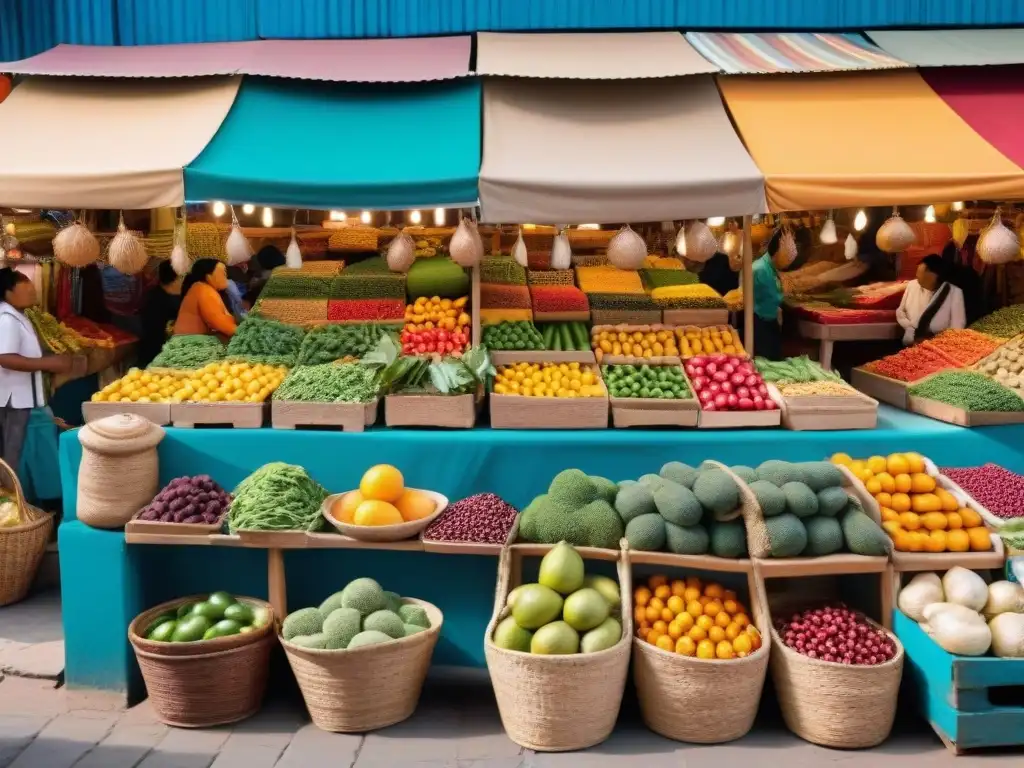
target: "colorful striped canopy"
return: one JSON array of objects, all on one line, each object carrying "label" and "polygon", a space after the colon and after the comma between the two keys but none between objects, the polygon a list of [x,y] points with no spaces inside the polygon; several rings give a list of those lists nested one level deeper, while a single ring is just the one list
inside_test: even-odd
[{"label": "colorful striped canopy", "polygon": [[804,33],[703,33],[689,32],[686,36],[691,45],[725,74],[760,74],[862,70],[905,68],[911,65],[887,54],[858,34]]}]

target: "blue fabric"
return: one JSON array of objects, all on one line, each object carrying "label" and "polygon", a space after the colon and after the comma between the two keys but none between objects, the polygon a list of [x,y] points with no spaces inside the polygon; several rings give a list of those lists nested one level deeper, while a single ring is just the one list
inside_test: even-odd
[{"label": "blue fabric", "polygon": [[242,292],[237,282],[229,279],[226,291],[228,298],[229,310],[237,322],[241,322],[247,314],[242,301],[243,297]]},{"label": "blue fabric", "polygon": [[481,152],[480,83],[470,80],[402,86],[358,85],[245,78],[230,113],[208,146],[184,171],[187,200],[220,200],[299,208],[358,208],[395,209],[475,203]]},{"label": "blue fabric", "polygon": [[[571,466],[622,481],[657,469],[668,460],[696,463],[709,458],[753,466],[769,458],[812,461],[841,450],[859,457],[902,450],[920,451],[944,466],[995,462],[1024,473],[1024,428],[1017,426],[965,429],[882,406],[877,430],[844,432],[722,431],[500,431],[496,430],[436,431],[373,429],[364,433],[263,430],[190,430],[170,428],[159,447],[161,484],[183,474],[208,473],[229,489],[262,464],[275,460],[301,464],[332,492],[353,488],[368,465],[387,462],[400,467],[409,486],[435,489],[453,500],[484,491],[495,492],[520,508],[545,489],[555,473]],[[207,547],[125,546],[122,532],[92,530],[76,520],[77,474],[82,449],[73,431],[61,438],[61,470],[64,482],[65,523],[59,528],[68,684],[136,692],[137,674],[124,634],[129,620],[149,606],[178,596],[222,589],[263,598],[267,595],[266,555],[260,550]],[[495,558],[366,550],[295,550],[286,553],[289,606],[315,605],[350,578],[370,575],[396,591],[435,602],[446,616],[434,664],[484,666],[481,638],[492,611],[496,568]]]},{"label": "blue fabric", "polygon": [[31,410],[18,471],[18,475],[27,499],[31,503],[37,505],[42,501],[60,499],[62,495],[61,480],[59,468],[59,431],[48,408],[36,408]]}]

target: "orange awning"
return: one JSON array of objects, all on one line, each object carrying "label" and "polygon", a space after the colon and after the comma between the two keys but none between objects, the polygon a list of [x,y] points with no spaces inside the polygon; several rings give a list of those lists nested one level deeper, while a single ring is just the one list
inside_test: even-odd
[{"label": "orange awning", "polygon": [[915,70],[847,74],[800,74],[771,76],[719,76],[719,86],[740,135],[766,180],[767,203],[772,211],[803,210],[875,205],[904,205],[968,199],[1007,200],[1024,199],[1024,171],[974,132],[927,84]]}]

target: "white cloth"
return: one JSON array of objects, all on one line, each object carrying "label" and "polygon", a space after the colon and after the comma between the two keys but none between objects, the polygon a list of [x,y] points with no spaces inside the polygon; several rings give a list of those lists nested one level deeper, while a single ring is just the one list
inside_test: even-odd
[{"label": "white cloth", "polygon": [[[936,293],[923,288],[916,279],[908,283],[896,314],[897,321],[904,330],[903,344],[912,344],[921,317]],[[928,330],[933,335],[950,328],[963,329],[966,325],[966,320],[963,291],[950,283],[948,295],[933,317]]]},{"label": "white cloth", "polygon": [[[6,302],[0,302],[0,354],[16,354],[28,358],[43,358],[43,352],[34,328],[28,318],[22,313]],[[44,405],[44,396],[41,373],[33,373],[14,371],[0,368],[0,404],[16,408],[32,408]]]}]

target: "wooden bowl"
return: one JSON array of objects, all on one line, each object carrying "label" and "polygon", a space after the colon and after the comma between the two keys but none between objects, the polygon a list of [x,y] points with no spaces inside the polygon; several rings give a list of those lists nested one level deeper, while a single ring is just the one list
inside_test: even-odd
[{"label": "wooden bowl", "polygon": [[435,503],[435,509],[433,513],[419,520],[390,525],[373,526],[344,523],[334,518],[331,512],[334,503],[352,491],[328,496],[322,504],[321,511],[324,518],[342,534],[356,540],[371,542],[393,542],[416,537],[445,510],[449,502],[448,498],[441,494],[427,490],[410,488],[409,490],[416,490],[431,498]]}]

